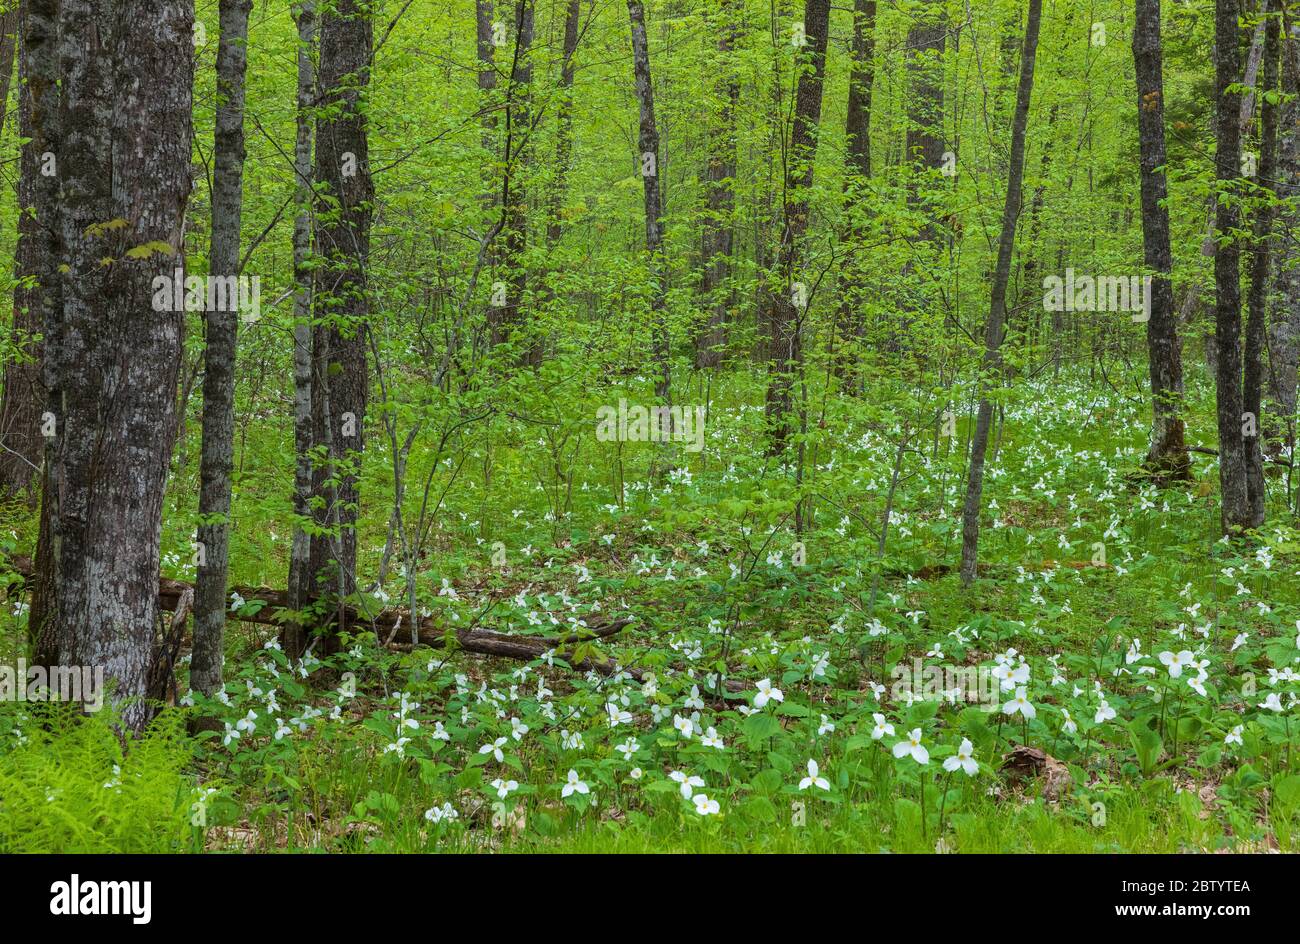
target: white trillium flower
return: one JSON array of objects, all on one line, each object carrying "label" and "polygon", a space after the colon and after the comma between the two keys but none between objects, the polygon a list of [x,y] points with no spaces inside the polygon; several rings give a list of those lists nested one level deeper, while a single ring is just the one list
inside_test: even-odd
[{"label": "white trillium flower", "polygon": [[718,802],[710,799],[704,794],[698,794],[693,797],[693,801],[697,813],[701,815],[710,815],[719,813],[720,807]]},{"label": "white trillium flower", "polygon": [[578,773],[573,769],[569,769],[566,782],[561,791],[562,797],[567,797],[576,792],[583,795],[587,795],[590,791],[588,785],[580,779]]},{"label": "white trillium flower", "polygon": [[901,758],[909,755],[920,765],[928,764],[929,758],[928,750],[921,743],[922,733],[920,728],[915,728],[908,735],[906,740],[896,743],[893,748],[893,753],[896,758]]},{"label": "white trillium flower", "polygon": [[1177,678],[1181,676],[1183,667],[1194,659],[1193,653],[1188,650],[1182,650],[1177,653],[1166,651],[1159,653],[1158,657],[1162,664],[1167,666],[1170,677]]},{"label": "white trillium flower", "polygon": [[875,722],[871,735],[873,740],[881,740],[885,735],[894,736],[895,732],[894,726],[888,722],[883,714],[877,713],[873,713],[873,718]]},{"label": "white trillium flower", "polygon": [[969,739],[963,739],[959,746],[956,754],[945,759],[942,766],[946,771],[953,772],[960,768],[969,776],[977,775],[979,764],[972,758],[973,746]]},{"label": "white trillium flower", "polygon": [[491,781],[491,786],[496,790],[498,797],[504,800],[510,793],[518,789],[519,785],[517,781],[513,780],[505,780],[498,778]]},{"label": "white trillium flower", "polygon": [[440,807],[434,807],[425,811],[424,816],[426,820],[436,824],[444,820],[451,821],[458,819],[459,815],[458,811],[452,806],[450,802],[446,802]]},{"label": "white trillium flower", "polygon": [[702,734],[700,740],[702,745],[721,750],[725,749],[725,744],[714,727],[710,726],[704,734]]},{"label": "white trillium flower", "polygon": [[1077,725],[1072,718],[1067,708],[1062,708],[1061,710],[1064,720],[1062,725],[1063,729],[1069,733],[1073,734],[1077,733]]},{"label": "white trillium flower", "polygon": [[758,692],[754,699],[754,706],[757,708],[762,708],[770,701],[783,702],[784,698],[783,692],[779,689],[773,687],[770,679],[765,678],[757,682],[756,685]]},{"label": "white trillium flower", "polygon": [[1036,710],[1031,703],[1027,700],[1025,687],[1021,687],[1016,690],[1014,698],[1005,704],[1003,710],[1005,714],[1010,715],[1021,714],[1027,721],[1036,718]]},{"label": "white trillium flower", "polygon": [[491,743],[482,745],[479,750],[479,754],[492,754],[498,762],[504,762],[504,755],[501,747],[506,744],[508,740],[508,736],[501,736]]},{"label": "white trillium flower", "polygon": [[1258,704],[1258,707],[1280,713],[1284,711],[1280,698],[1278,693],[1274,692],[1268,695],[1265,702]]},{"label": "white trillium flower", "polygon": [[819,768],[817,762],[812,759],[808,759],[807,768],[808,775],[801,780],[798,786],[799,791],[805,790],[811,786],[815,786],[828,792],[830,788],[829,782],[826,778],[819,776]]},{"label": "white trillium flower", "polygon": [[679,784],[679,788],[683,798],[690,799],[693,793],[693,788],[705,786],[704,780],[697,775],[689,775],[682,771],[675,771],[670,772],[670,778]]}]

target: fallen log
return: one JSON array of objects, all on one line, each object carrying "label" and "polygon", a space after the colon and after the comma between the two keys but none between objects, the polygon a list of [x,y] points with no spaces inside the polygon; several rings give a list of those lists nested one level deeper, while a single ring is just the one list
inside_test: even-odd
[{"label": "fallen log", "polygon": [[[1193,445],[1187,445],[1187,451],[1218,458],[1220,454],[1219,450],[1212,448]],[[1281,458],[1266,455],[1263,457],[1265,462],[1282,466],[1288,468],[1293,468],[1292,462]]]},{"label": "fallen log", "polygon": [[[600,622],[561,637],[513,634],[478,628],[451,629],[457,648],[477,654],[530,661],[543,657],[549,650],[579,672],[594,671],[607,677],[622,671],[637,682],[644,681],[644,672],[623,666],[611,658],[576,658],[576,647],[582,643],[615,635],[634,622],[634,618],[624,617],[606,622]],[[256,612],[234,614],[231,619],[265,625],[281,625],[280,611],[289,609],[287,591],[264,587],[234,586],[229,591],[248,601],[262,601],[265,605]],[[362,614],[354,607],[345,607],[343,611],[344,627],[367,626],[378,634],[381,628],[395,628],[408,625],[409,611],[388,607],[371,614]],[[159,605],[161,610],[187,616],[193,593],[192,584],[170,578],[159,578]],[[425,616],[418,623],[421,639],[420,648],[441,649],[446,647],[448,626]],[[9,562],[10,569],[23,577],[25,585],[31,581],[34,571],[31,558],[16,555]],[[736,680],[726,680],[726,688],[733,692],[743,691],[747,686]],[[411,643],[388,643],[388,647],[400,651],[414,651]],[[332,610],[330,616],[336,619],[338,611]]]},{"label": "fallen log", "polygon": [[[231,619],[255,624],[280,626],[284,621],[280,614],[289,608],[287,590],[239,585],[228,588],[230,596],[236,595],[248,602],[258,601],[265,604],[255,612],[242,612],[231,615]],[[543,644],[543,649],[575,644],[581,641],[612,636],[634,622],[630,617],[599,623],[562,637],[523,636],[476,629],[453,631],[459,635],[467,632],[482,633],[506,639],[524,639]],[[365,625],[377,632],[381,629],[410,626],[408,611],[400,608],[385,608],[369,613],[360,611],[353,605],[343,608],[343,629]],[[165,612],[189,612],[181,603],[188,596],[192,601],[193,587],[189,582],[163,577],[159,581],[159,608]],[[419,618],[417,625],[421,635],[430,641],[421,644],[434,648],[442,648],[447,627],[431,616]],[[30,582],[35,572],[31,557],[15,556],[9,560],[9,569],[23,577],[25,584]],[[338,610],[332,608],[329,619],[337,619]]]},{"label": "fallen log", "polygon": [[[595,623],[589,627],[561,637],[547,636],[527,636],[474,628],[452,631],[463,649],[490,655],[508,655],[517,658],[531,658],[548,650],[615,635],[634,622],[633,618],[621,618],[612,621]],[[230,619],[264,625],[282,625],[281,611],[289,609],[287,591],[273,588],[242,586],[230,587],[230,593],[248,601],[259,601],[265,604],[255,612],[242,612],[232,615]],[[375,630],[409,626],[408,610],[396,608],[386,608],[367,614],[352,606],[343,608],[344,628],[367,626]],[[178,614],[183,621],[188,615],[193,597],[193,585],[183,581],[164,577],[159,580],[159,606],[162,611]],[[430,617],[422,617],[417,625],[425,641],[420,644],[429,648],[445,647],[447,626]],[[24,585],[29,584],[34,574],[34,567],[30,557],[16,556],[9,561],[9,568],[24,578]],[[338,611],[331,609],[330,617],[336,620]]]}]

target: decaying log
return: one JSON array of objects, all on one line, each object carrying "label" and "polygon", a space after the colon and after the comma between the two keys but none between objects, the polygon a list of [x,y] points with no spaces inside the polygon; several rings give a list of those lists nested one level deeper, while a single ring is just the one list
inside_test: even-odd
[{"label": "decaying log", "polygon": [[[532,660],[551,650],[578,671],[594,671],[607,676],[619,671],[617,662],[606,658],[573,659],[573,647],[585,641],[613,636],[635,621],[631,618],[620,618],[611,621],[594,623],[588,628],[561,637],[512,634],[477,628],[450,631],[459,649],[480,654],[526,660]],[[230,618],[265,625],[281,625],[280,611],[288,609],[288,591],[264,587],[234,586],[229,591],[248,601],[261,601],[265,604],[256,613],[241,613]],[[161,610],[174,613],[172,625],[178,628],[183,626],[193,599],[193,587],[189,583],[169,578],[159,578],[159,605]],[[345,628],[368,627],[376,631],[392,627],[409,625],[408,613],[405,609],[387,608],[368,614],[360,612],[353,606],[343,609]],[[423,617],[418,624],[424,648],[445,648],[449,628],[432,617]],[[35,570],[31,558],[17,555],[9,561],[9,568],[30,583]],[[392,648],[410,650],[410,645],[390,644]],[[628,670],[632,677],[640,679],[640,672]],[[337,610],[331,610],[330,618],[337,618]],[[178,644],[179,636],[169,634]]]},{"label": "decaying log", "polygon": [[[607,677],[621,671],[637,682],[644,681],[644,673],[636,669],[623,667],[613,659],[596,655],[578,659],[574,648],[584,642],[613,636],[636,621],[628,617],[598,623],[560,637],[513,634],[478,628],[455,629],[438,622],[432,616],[419,620],[421,641],[418,648],[438,649],[445,648],[449,634],[456,639],[456,648],[477,654],[531,661],[554,649],[555,658],[564,660],[577,672],[593,671]],[[229,591],[249,601],[258,600],[266,604],[255,613],[232,616],[236,620],[266,625],[280,625],[279,611],[288,609],[288,591],[263,587],[235,586]],[[159,605],[161,610],[180,614],[180,621],[173,617],[172,626],[182,627],[193,597],[192,584],[169,578],[159,580]],[[375,631],[408,625],[408,613],[405,609],[388,608],[369,614],[360,613],[353,607],[344,608],[345,627],[366,626]],[[30,583],[34,570],[31,558],[17,555],[9,561],[9,568]],[[748,686],[737,680],[729,679],[724,683],[729,692],[744,691]],[[389,649],[412,652],[410,643],[389,643]],[[336,619],[338,610],[332,610],[330,616]]]}]

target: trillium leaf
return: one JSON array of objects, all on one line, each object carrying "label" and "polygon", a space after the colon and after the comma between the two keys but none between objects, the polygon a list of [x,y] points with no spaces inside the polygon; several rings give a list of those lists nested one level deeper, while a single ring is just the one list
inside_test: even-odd
[{"label": "trillium leaf", "polygon": [[760,712],[752,715],[746,719],[743,728],[746,737],[753,741],[759,741],[777,734],[782,730],[780,724],[772,715]]},{"label": "trillium leaf", "polygon": [[777,818],[777,811],[772,802],[765,796],[752,796],[743,804],[742,811],[745,817],[758,822],[769,823],[774,822]]}]

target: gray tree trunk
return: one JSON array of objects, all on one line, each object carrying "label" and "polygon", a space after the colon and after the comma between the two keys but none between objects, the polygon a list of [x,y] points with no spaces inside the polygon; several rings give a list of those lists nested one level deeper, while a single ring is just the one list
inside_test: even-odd
[{"label": "gray tree trunk", "polygon": [[808,224],[808,192],[813,182],[824,81],[829,28],[829,0],[805,0],[804,27],[808,44],[799,50],[795,109],[785,181],[784,225],[776,262],[782,290],[772,301],[769,344],[770,355],[766,407],[770,454],[782,454],[794,429],[791,416],[793,383],[803,364],[802,329],[809,289],[798,277],[802,259],[802,245]]},{"label": "gray tree trunk", "polygon": [[[1273,251],[1275,287],[1269,332],[1269,419],[1279,419],[1283,427],[1278,435],[1287,451],[1293,456],[1296,442],[1297,366],[1300,362],[1300,254],[1294,250],[1294,239],[1277,240]],[[1282,232],[1300,233],[1300,23],[1293,23],[1282,45],[1282,87],[1287,97],[1282,106],[1280,125],[1281,131],[1277,172],[1277,190],[1281,205],[1277,229]]]},{"label": "gray tree trunk", "polygon": [[[942,61],[946,48],[946,22],[942,3],[937,0],[927,0],[918,8],[907,38],[906,60],[908,83],[906,151],[909,161],[921,171],[933,170],[941,165],[945,148],[943,133],[944,102]],[[926,228],[927,238],[935,238],[935,228],[931,226]],[[911,196],[920,204],[914,188]]]},{"label": "gray tree trunk", "polygon": [[573,102],[572,90],[575,72],[574,59],[579,41],[581,12],[580,0],[567,0],[556,118],[556,164],[549,194],[549,217],[547,223],[547,246],[553,248],[559,241],[563,231],[561,212],[566,194],[572,156],[573,132],[572,112]]},{"label": "gray tree trunk", "polygon": [[662,199],[659,175],[659,137],[657,128],[643,3],[639,0],[628,0],[633,52],[635,91],[639,106],[638,163],[643,180],[646,245],[650,277],[653,284],[651,302],[654,360],[658,374],[655,389],[656,395],[663,405],[671,405],[671,372],[669,335],[665,319],[666,289],[663,270],[662,247]]},{"label": "gray tree trunk", "polygon": [[[182,259],[184,216],[190,189],[193,50],[191,0],[61,0],[57,21],[61,127],[55,144],[61,188],[58,221],[65,249],[62,300],[47,324],[44,368],[48,409],[58,427],[47,448],[47,486],[43,494],[42,574],[32,612],[40,639],[37,650],[46,663],[103,667],[127,728],[141,730],[151,714],[145,696],[158,623],[159,548],[164,487],[173,444],[184,311],[155,308],[155,276],[173,277]],[[129,249],[169,246],[133,256]]]},{"label": "gray tree trunk", "polygon": [[1146,326],[1153,413],[1151,436],[1145,467],[1154,480],[1162,484],[1190,478],[1190,461],[1185,442],[1185,428],[1182,416],[1183,387],[1181,353],[1171,281],[1172,259],[1167,201],[1166,156],[1162,67],[1160,0],[1137,0],[1133,46],[1137,80],[1141,200],[1145,265],[1151,271],[1150,294],[1150,316]]},{"label": "gray tree trunk", "polygon": [[11,5],[7,12],[0,16],[0,131],[2,133],[7,116],[10,86],[12,79],[15,54],[18,45],[22,19],[22,0],[11,0]]},{"label": "gray tree trunk", "polygon": [[[506,92],[505,125],[503,140],[501,199],[502,238],[496,274],[506,287],[504,304],[493,304],[488,311],[493,345],[505,343],[516,336],[523,325],[523,306],[528,283],[524,254],[527,246],[527,216],[528,198],[525,175],[532,128],[531,106],[532,78],[531,50],[534,33],[534,0],[516,0],[513,36],[514,40],[509,80]],[[519,358],[526,363],[538,363],[540,356],[540,346],[526,338]]]},{"label": "gray tree trunk", "polygon": [[327,500],[329,534],[311,537],[311,571],[339,603],[355,590],[359,460],[364,446],[364,427],[368,393],[367,329],[368,325],[367,267],[374,193],[369,169],[367,121],[360,102],[368,87],[373,35],[369,7],[358,0],[340,0],[331,11],[324,11],[320,21],[319,106],[315,135],[315,182],[319,188],[315,208],[315,249],[319,260],[313,293],[317,325],[313,328],[313,446],[323,447],[329,458],[328,467],[319,464],[313,471],[313,491]]},{"label": "gray tree trunk", "polygon": [[[846,155],[844,181],[845,212],[851,215],[861,212],[861,205],[868,202],[867,184],[871,176],[870,121],[874,68],[876,0],[855,0],[846,125]],[[844,380],[849,374],[851,344],[862,332],[861,306],[866,294],[865,260],[860,257],[860,248],[865,239],[862,225],[850,222],[845,239],[846,253],[839,275],[836,339],[839,345],[833,365],[836,375]]]},{"label": "gray tree trunk", "polygon": [[[1267,21],[1261,92],[1261,115],[1257,185],[1260,189],[1261,202],[1255,213],[1251,251],[1249,255],[1250,283],[1247,301],[1248,312],[1244,352],[1243,411],[1254,419],[1253,426],[1244,437],[1246,480],[1251,526],[1258,528],[1264,524],[1266,496],[1262,450],[1264,370],[1264,358],[1267,341],[1268,295],[1270,289],[1274,190],[1276,179],[1278,120],[1277,104],[1273,97],[1278,85],[1279,22],[1277,16],[1270,16]],[[1272,6],[1269,0],[1265,0],[1265,10]]]},{"label": "gray tree trunk", "polygon": [[[209,696],[222,687],[234,432],[234,394],[239,292],[230,292],[223,309],[210,304],[205,314],[206,338],[204,365],[198,544],[200,554],[195,583],[191,686]],[[248,21],[253,0],[221,0],[219,8],[220,34],[217,55],[217,99],[213,160],[212,230],[209,267],[210,278],[238,277],[242,204],[242,177],[245,154],[243,127],[247,57]]]},{"label": "gray tree trunk", "polygon": [[736,111],[740,90],[733,59],[733,50],[738,29],[734,0],[721,0],[719,7],[720,24],[716,47],[718,55],[720,109],[709,123],[709,149],[705,179],[706,208],[701,237],[702,261],[701,300],[709,314],[695,340],[695,364],[698,370],[719,367],[726,340],[726,325],[733,295],[728,288],[734,233],[736,154]]},{"label": "gray tree trunk", "polygon": [[[1251,526],[1251,515],[1246,479],[1246,451],[1242,431],[1243,414],[1241,335],[1240,251],[1233,234],[1239,223],[1240,213],[1234,201],[1219,199],[1216,206],[1215,221],[1218,238],[1214,262],[1216,294],[1216,378],[1221,498],[1221,521],[1224,532],[1232,534]],[[1216,107],[1216,175],[1221,195],[1239,188],[1240,158],[1239,92],[1230,91],[1239,73],[1237,0],[1216,0],[1215,41]]]},{"label": "gray tree trunk", "polygon": [[[293,233],[293,257],[295,288],[293,303],[293,353],[295,460],[293,507],[296,520],[292,542],[287,591],[290,608],[300,612],[315,591],[314,575],[311,568],[311,540],[302,523],[316,518],[310,503],[313,493],[312,448],[314,440],[312,403],[313,331],[311,323],[312,305],[312,275],[308,267],[311,255],[312,147],[313,137],[312,114],[315,98],[315,76],[313,53],[316,36],[316,14],[313,0],[304,0],[297,8],[297,99],[294,161],[296,210]],[[288,653],[301,653],[306,647],[305,630],[299,622],[285,623],[281,636],[282,647]]]},{"label": "gray tree trunk", "polygon": [[[986,328],[982,386],[1001,369],[1000,348],[1003,340],[1006,312],[1006,296],[1018,219],[1023,201],[1023,184],[1026,135],[1041,17],[1042,0],[1030,0],[1021,58],[1020,75],[1013,121],[1008,183],[990,302],[990,313]],[[960,574],[964,585],[969,585],[976,576],[983,478],[993,405],[986,392],[982,391],[972,443],[966,495],[963,510],[963,534]]]},{"label": "gray tree trunk", "polygon": [[495,69],[493,35],[494,29],[492,0],[475,0],[476,25],[477,85],[480,93],[479,98],[481,135],[484,153],[492,158],[484,164],[484,200],[486,206],[490,207],[496,204],[495,176],[490,166],[496,159],[496,131],[497,125],[494,93],[497,87],[497,77]]}]

